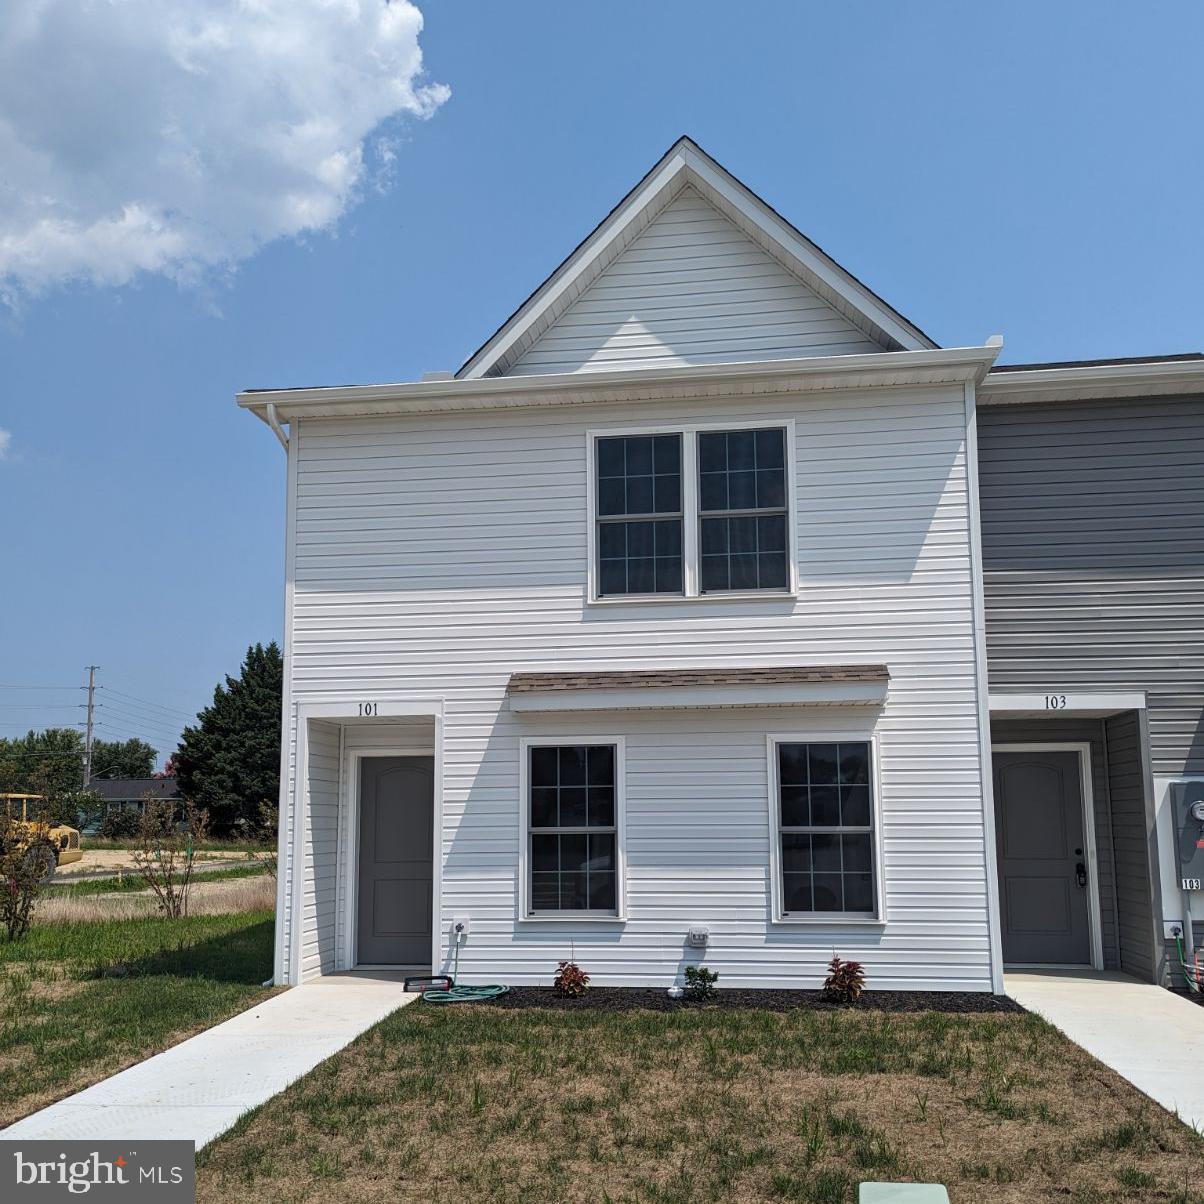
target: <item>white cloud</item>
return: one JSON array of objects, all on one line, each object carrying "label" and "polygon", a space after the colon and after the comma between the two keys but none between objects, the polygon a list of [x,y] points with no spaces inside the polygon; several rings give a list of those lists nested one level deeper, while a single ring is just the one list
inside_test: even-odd
[{"label": "white cloud", "polygon": [[11,442],[12,436],[10,431],[0,427],[0,461],[8,458],[11,446]]},{"label": "white cloud", "polygon": [[423,16],[409,0],[24,0],[0,5],[0,288],[9,299],[72,279],[119,286],[148,271],[186,282],[236,263],[270,240],[330,227],[354,200],[373,168],[395,173],[397,118],[430,116],[449,95],[447,87],[425,81],[418,41]]}]

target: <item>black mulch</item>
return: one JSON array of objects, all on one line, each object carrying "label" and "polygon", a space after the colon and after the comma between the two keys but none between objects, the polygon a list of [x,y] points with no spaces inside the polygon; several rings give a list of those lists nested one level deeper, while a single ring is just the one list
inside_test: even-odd
[{"label": "black mulch", "polygon": [[590,987],[583,998],[573,999],[559,995],[550,987],[516,986],[506,994],[488,1001],[488,1006],[507,1008],[543,1008],[563,1010],[619,1012],[640,1009],[663,1012],[691,1009],[758,1009],[780,1012],[802,1009],[814,1011],[852,1010],[866,1012],[914,1013],[928,1011],[951,1013],[1022,1013],[1026,1010],[1009,997],[969,992],[922,992],[868,991],[852,1006],[833,1003],[818,990],[720,989],[712,1001],[703,1002],[686,998],[672,999],[660,988]]}]

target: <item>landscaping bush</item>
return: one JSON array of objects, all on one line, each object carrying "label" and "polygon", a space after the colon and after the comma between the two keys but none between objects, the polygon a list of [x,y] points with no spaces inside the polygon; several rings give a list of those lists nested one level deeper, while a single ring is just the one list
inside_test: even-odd
[{"label": "landscaping bush", "polygon": [[715,985],[719,978],[719,974],[702,965],[690,965],[685,968],[684,973],[687,994],[694,999],[707,1000],[713,999],[717,993]]},{"label": "landscaping bush", "polygon": [[570,961],[560,961],[553,985],[556,992],[561,995],[571,998],[579,998],[585,995],[588,988],[589,975],[575,963]]},{"label": "landscaping bush", "polygon": [[172,802],[147,798],[143,807],[137,834],[138,846],[131,855],[135,868],[155,895],[162,911],[172,919],[187,915],[189,890],[192,882],[197,845],[205,839],[208,826],[208,813],[189,802],[183,803],[182,812],[178,820],[176,805]]},{"label": "landscaping bush", "polygon": [[829,965],[829,973],[823,984],[824,995],[835,1001],[846,1004],[852,1004],[860,997],[865,985],[865,972],[861,963],[850,960],[843,960],[835,953]]}]

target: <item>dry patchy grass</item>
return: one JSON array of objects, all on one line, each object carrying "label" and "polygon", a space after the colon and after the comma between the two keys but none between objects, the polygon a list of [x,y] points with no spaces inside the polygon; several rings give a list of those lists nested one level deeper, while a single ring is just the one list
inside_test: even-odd
[{"label": "dry patchy grass", "polygon": [[[49,893],[37,903],[33,917],[34,925],[83,923],[140,918],[159,914],[157,899],[150,890],[137,891],[73,894],[68,891],[61,893]],[[189,888],[189,915],[224,915],[272,909],[275,903],[276,881],[263,872],[253,876],[210,882],[199,876]]]},{"label": "dry patchy grass", "polygon": [[726,1200],[834,1204],[855,1199],[856,1183],[868,1179],[942,1181],[955,1201],[1157,1201],[1204,1204],[1199,1191],[1204,1141],[1035,1016],[731,1011],[598,1013],[502,1010],[474,1004],[440,1009],[419,1003],[398,1012],[244,1121],[201,1154],[197,1195],[202,1204],[232,1204],[252,1198],[296,1202],[336,1199],[342,1204],[400,1199],[683,1203]]}]

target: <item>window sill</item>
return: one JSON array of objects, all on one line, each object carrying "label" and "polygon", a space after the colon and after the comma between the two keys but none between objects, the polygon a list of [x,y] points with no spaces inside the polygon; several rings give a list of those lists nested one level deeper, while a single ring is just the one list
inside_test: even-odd
[{"label": "window sill", "polygon": [[731,591],[689,595],[679,594],[658,594],[622,595],[588,598],[587,606],[603,606],[687,603],[749,601],[768,602],[781,602],[798,601],[799,594],[795,591]]},{"label": "window sill", "polygon": [[773,917],[772,923],[776,925],[816,927],[843,927],[851,925],[866,927],[886,927],[886,921],[884,917],[871,916],[859,914],[826,913],[822,915],[787,914]]},{"label": "window sill", "polygon": [[601,914],[586,912],[566,912],[550,913],[529,914],[519,917],[519,923],[526,924],[561,923],[571,922],[575,923],[608,924],[612,925],[625,924],[627,918],[623,915],[611,914]]}]

